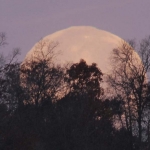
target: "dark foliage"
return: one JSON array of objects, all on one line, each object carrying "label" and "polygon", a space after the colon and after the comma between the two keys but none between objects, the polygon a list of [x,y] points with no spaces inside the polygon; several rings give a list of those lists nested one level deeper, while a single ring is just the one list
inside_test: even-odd
[{"label": "dark foliage", "polygon": [[[103,94],[103,90],[100,85],[102,81],[102,72],[97,68],[96,64],[88,65],[82,60],[78,63],[73,65],[65,71],[68,74],[64,74],[63,69],[59,67],[51,66],[47,65],[47,62],[42,61],[38,63],[34,61],[31,68],[19,68],[17,64],[13,64],[6,71],[0,81],[1,83],[1,100],[3,100],[0,105],[0,149],[5,150],[78,150],[134,150],[131,148],[137,149],[138,143],[138,137],[135,136],[131,139],[134,140],[134,147],[131,147],[130,134],[126,128],[122,127],[118,128],[114,125],[117,117],[119,118],[123,113],[124,102],[117,98],[107,99],[106,100],[101,98]],[[61,87],[62,78],[66,81],[67,92],[62,98],[58,98],[56,93]],[[147,142],[142,144],[146,147]],[[6,103],[8,100],[9,95],[9,103]],[[22,73],[20,79],[20,72]]]}]

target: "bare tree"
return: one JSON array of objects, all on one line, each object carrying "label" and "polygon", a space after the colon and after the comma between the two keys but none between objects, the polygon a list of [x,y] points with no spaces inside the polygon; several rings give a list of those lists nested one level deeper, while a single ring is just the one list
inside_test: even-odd
[{"label": "bare tree", "polygon": [[[19,80],[18,75],[19,71],[19,65],[20,65],[17,61],[17,57],[20,53],[20,49],[19,48],[15,48],[8,56],[5,56],[1,51],[0,56],[0,103],[5,103],[10,108],[9,106],[12,105],[10,106],[14,107],[12,103],[16,103],[16,101],[17,97],[15,96],[17,91],[16,92],[15,88],[18,88],[19,84],[18,85]],[[7,44],[6,39],[6,34],[2,32],[0,32],[0,48]]]},{"label": "bare tree", "polygon": [[6,39],[6,34],[4,32],[0,32],[0,47],[1,47],[7,44]]},{"label": "bare tree", "polygon": [[[5,57],[1,51],[0,56],[0,67],[1,69],[4,64],[5,64],[5,67],[7,67],[11,64],[17,61],[16,60],[17,57],[20,53],[20,48],[14,48],[9,56],[6,57],[6,55]],[[0,48],[1,48],[9,43],[6,42],[6,34],[4,32],[0,32]]]},{"label": "bare tree", "polygon": [[15,110],[18,106],[18,105],[22,104],[20,103],[21,101],[21,93],[22,95],[20,84],[20,79],[19,74],[20,64],[18,63],[15,63],[8,65],[3,69],[3,76],[1,76],[0,81],[0,91],[1,103],[3,103],[7,105],[9,110]]},{"label": "bare tree", "polygon": [[134,50],[133,46],[136,44],[132,41],[129,42],[131,45],[124,41],[122,42],[121,46],[113,50],[111,62],[112,62],[112,75],[108,75],[108,81],[111,86],[114,90],[117,95],[121,95],[122,98],[125,103],[124,104],[124,113],[122,117],[124,117],[125,126],[128,130],[131,136],[131,144],[133,149],[133,135],[135,135],[137,130],[139,142],[139,149],[141,148],[142,136],[142,130],[143,132],[142,126],[145,122],[143,115],[144,116],[145,111],[147,111],[147,105],[149,102],[149,91],[148,78],[147,73],[149,72],[150,66],[150,37],[148,37],[141,42],[140,45],[138,52],[140,56],[140,58],[138,55]]},{"label": "bare tree", "polygon": [[56,45],[57,47],[57,43],[52,43],[43,39],[39,41],[35,47],[33,54],[23,62],[21,66],[21,76],[22,86],[26,92],[26,95],[28,95],[28,97],[26,97],[26,103],[33,103],[37,106],[44,100],[48,99],[51,101],[55,99],[59,96],[58,94],[60,90],[62,84],[63,70],[60,66],[54,64],[54,60],[55,58],[58,54],[55,50]]}]

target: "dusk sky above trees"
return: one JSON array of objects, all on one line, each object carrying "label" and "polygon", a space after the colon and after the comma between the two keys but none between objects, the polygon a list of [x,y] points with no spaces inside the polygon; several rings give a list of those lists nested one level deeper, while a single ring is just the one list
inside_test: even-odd
[{"label": "dusk sky above trees", "polygon": [[[150,79],[150,17],[149,0],[114,0],[110,1],[106,0],[32,0],[28,1],[12,0],[0,0],[0,101],[0,150],[54,150],[58,149],[65,150],[150,150]],[[66,56],[71,59],[67,61],[62,57],[60,58],[56,56],[62,56],[64,51]],[[58,63],[58,59],[66,61]],[[17,57],[20,53],[21,48],[21,58]],[[81,59],[77,61],[73,60],[80,57]]]},{"label": "dusk sky above trees", "polygon": [[99,29],[108,31],[119,36],[124,39],[134,39],[140,40],[149,34],[150,26],[150,10],[149,8],[150,4],[150,0],[128,0],[124,1],[116,0],[111,1],[101,0],[65,0],[46,0],[42,1],[38,0],[23,1],[17,0],[1,0],[0,11],[0,21],[1,19],[0,31],[7,33],[7,40],[9,44],[2,50],[11,52],[12,48],[19,47],[21,48],[21,59],[23,59],[28,51],[32,48],[35,43],[45,36],[53,33],[59,30],[73,26],[78,26],[82,25],[89,26],[93,26]]}]

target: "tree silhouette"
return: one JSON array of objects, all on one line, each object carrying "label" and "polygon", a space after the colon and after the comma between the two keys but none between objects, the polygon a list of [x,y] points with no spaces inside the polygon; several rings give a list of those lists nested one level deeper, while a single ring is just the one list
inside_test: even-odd
[{"label": "tree silhouette", "polygon": [[107,100],[103,100],[100,98],[103,93],[103,89],[99,86],[102,81],[102,75],[101,70],[97,68],[96,64],[88,65],[86,63],[83,59],[78,63],[74,64],[67,70],[67,74],[65,80],[69,85],[70,89],[67,95],[58,101],[57,102],[57,115],[58,121],[61,127],[60,132],[63,140],[62,145],[63,149],[95,149],[95,150],[99,148],[104,149],[110,149],[113,144],[113,134],[110,133],[115,133],[115,129],[113,125],[113,119],[114,115],[121,114],[121,109],[119,112],[120,105],[119,101],[111,100],[113,101]]},{"label": "tree silhouette", "polygon": [[[28,59],[23,62],[21,66],[21,77],[22,83],[21,83],[23,88],[26,92],[27,97],[26,98],[26,103],[33,103],[37,106],[43,101],[47,99],[52,100],[50,101],[56,100],[58,96],[58,91],[59,93],[62,82],[63,74],[63,69],[59,66],[54,65],[54,59],[57,54],[57,53],[54,52],[54,48],[58,45],[54,45],[50,42],[43,40],[41,40],[36,46],[36,48],[34,52],[34,54],[28,61]],[[42,51],[45,50],[46,50],[46,52]]]},{"label": "tree silhouette", "polygon": [[[146,39],[140,43],[139,55],[141,56],[141,61],[138,55],[136,54],[131,46],[125,42],[123,42],[121,46],[118,48],[113,50],[112,57],[112,63],[113,65],[112,70],[112,75],[109,75],[108,80],[108,81],[115,91],[121,97],[124,102],[124,120],[125,126],[130,134],[131,145],[132,149],[134,148],[133,135],[137,135],[139,139],[138,145],[139,143],[139,149],[141,149],[142,136],[143,137],[144,136],[143,131],[144,126],[141,125],[148,121],[149,120],[145,119],[144,120],[144,115],[148,110],[147,104],[150,102],[149,99],[149,86],[147,80],[147,73],[149,72],[150,66],[149,62],[150,54],[149,50],[150,38]],[[131,44],[134,45],[134,41],[130,41]]]},{"label": "tree silhouette", "polygon": [[100,84],[102,81],[102,72],[98,69],[96,64],[94,63],[91,65],[87,65],[85,61],[83,59],[79,61],[81,62],[72,65],[68,71],[67,69],[67,77],[65,78],[68,83],[70,87],[70,92],[76,92],[81,94],[85,94],[86,93],[91,98],[98,98],[103,94],[103,90],[100,86]]}]

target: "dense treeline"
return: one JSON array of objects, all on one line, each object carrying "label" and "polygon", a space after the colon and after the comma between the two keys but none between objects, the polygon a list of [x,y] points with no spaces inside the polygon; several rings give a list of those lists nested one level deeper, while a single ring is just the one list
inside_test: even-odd
[{"label": "dense treeline", "polygon": [[[121,47],[123,50],[114,49],[112,55],[117,66],[114,66],[112,75],[108,76],[107,80],[109,83],[110,93],[105,93],[105,92],[101,85],[103,81],[103,73],[97,66],[95,63],[88,65],[85,60],[80,60],[80,63],[70,64],[64,67],[64,66],[55,65],[53,61],[54,51],[53,47],[49,47],[47,54],[42,53],[40,45],[38,47],[37,53],[39,53],[43,56],[21,63],[12,61],[1,64],[0,71],[0,149],[3,150],[60,150],[136,150],[148,150],[150,147],[150,128],[149,101],[150,87],[146,75],[149,70],[149,56],[150,54],[147,43],[150,43],[150,39],[145,39],[141,45],[142,65],[135,63],[136,62],[130,46],[125,43]],[[12,58],[18,54],[16,50]],[[3,43],[3,39],[1,39],[0,43]],[[129,43],[133,46],[133,41]],[[40,56],[39,54],[35,56]]]}]

